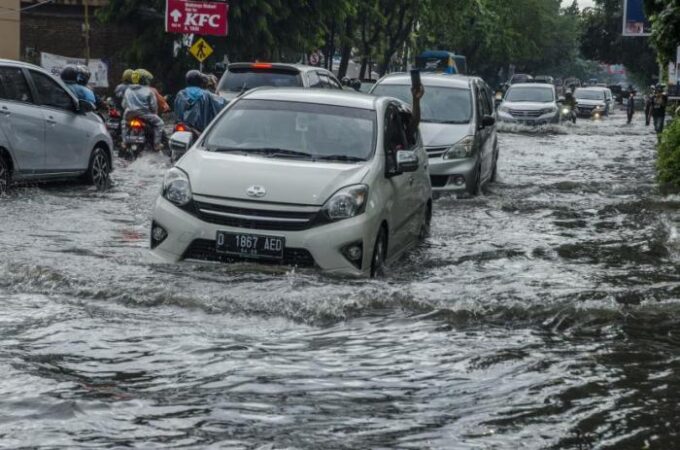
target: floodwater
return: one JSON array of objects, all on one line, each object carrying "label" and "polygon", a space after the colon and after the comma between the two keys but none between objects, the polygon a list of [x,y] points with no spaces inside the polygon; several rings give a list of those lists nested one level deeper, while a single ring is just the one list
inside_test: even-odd
[{"label": "floodwater", "polygon": [[0,448],[424,449],[590,449],[667,449],[680,447],[680,238],[677,228],[680,197],[661,197],[654,184],[655,136],[639,122],[627,127],[621,113],[606,121],[534,131],[506,126],[501,136],[500,181],[477,199],[438,198],[432,234],[427,244],[393,267],[385,281],[343,281],[304,271],[188,263],[170,265],[151,258],[147,248],[150,211],[168,162],[158,155],[147,155],[131,164],[118,163],[113,190],[102,194],[76,184],[19,187],[0,204]]}]

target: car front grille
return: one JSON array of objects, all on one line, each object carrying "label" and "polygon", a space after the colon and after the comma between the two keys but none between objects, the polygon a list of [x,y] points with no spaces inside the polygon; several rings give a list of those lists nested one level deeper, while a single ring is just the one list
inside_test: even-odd
[{"label": "car front grille", "polygon": [[444,154],[448,149],[448,147],[429,147],[425,149],[427,153],[429,158],[435,158],[442,157]]},{"label": "car front grille", "polygon": [[510,114],[514,117],[523,118],[531,117],[534,118],[539,117],[543,114],[543,110],[510,110]]},{"label": "car front grille", "polygon": [[430,177],[431,179],[431,183],[432,187],[439,188],[445,187],[448,183],[450,177],[446,175],[432,175]]},{"label": "car front grille", "polygon": [[240,206],[194,201],[192,212],[203,221],[215,224],[238,228],[264,230],[297,231],[306,230],[324,222],[319,219],[319,210],[315,208],[312,212],[308,207],[304,210],[289,210],[254,208],[244,208]]},{"label": "car front grille", "polygon": [[290,266],[304,268],[311,268],[317,266],[313,257],[306,249],[288,248],[284,248],[284,256],[282,260],[262,259],[253,259],[219,253],[216,249],[216,240],[197,239],[192,242],[183,255],[183,259],[207,261],[227,263],[250,262],[255,262],[264,264]]}]

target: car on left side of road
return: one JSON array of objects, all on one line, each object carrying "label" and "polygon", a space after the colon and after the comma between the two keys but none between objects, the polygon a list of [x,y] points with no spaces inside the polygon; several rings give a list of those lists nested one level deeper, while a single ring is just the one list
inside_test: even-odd
[{"label": "car on left side of road", "polygon": [[540,83],[521,83],[512,85],[508,90],[498,108],[497,113],[498,120],[502,122],[509,122],[520,123],[528,125],[544,125],[552,123],[560,123],[561,115],[555,88],[552,84]]},{"label": "car on left side of road", "polygon": [[427,234],[432,214],[432,195],[428,170],[428,159],[418,132],[409,137],[410,109],[399,100],[338,90],[280,89],[263,88],[250,91],[229,104],[192,146],[190,133],[177,133],[170,138],[170,146],[191,147],[167,174],[153,213],[151,232],[151,250],[165,261],[204,260],[227,263],[248,261],[302,268],[309,267],[344,276],[380,276],[384,268],[418,243]]},{"label": "car on left side of road", "polygon": [[44,181],[82,177],[100,190],[109,187],[109,175],[112,170],[112,141],[103,120],[94,112],[94,107],[87,102],[79,101],[63,83],[40,67],[16,61],[0,59],[0,191],[7,189],[12,181]]}]

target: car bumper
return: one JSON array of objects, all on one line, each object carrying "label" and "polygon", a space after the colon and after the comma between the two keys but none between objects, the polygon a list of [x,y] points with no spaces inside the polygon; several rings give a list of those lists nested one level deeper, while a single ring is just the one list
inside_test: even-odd
[{"label": "car bumper", "polygon": [[497,117],[500,122],[521,124],[531,126],[537,126],[550,124],[559,123],[560,117],[559,113],[546,114],[536,117],[522,117],[514,116],[508,113],[498,112]]},{"label": "car bumper", "polygon": [[[373,217],[367,212],[357,217],[300,231],[276,231],[238,228],[206,222],[183,210],[160,196],[155,205],[152,221],[166,230],[167,236],[162,242],[152,249],[152,253],[161,258],[175,262],[187,259],[203,259],[211,261],[244,262],[290,266],[315,267],[329,273],[345,276],[361,277],[370,274],[370,267],[374,244],[380,222],[379,218]],[[285,238],[285,256],[283,261],[233,258],[216,252],[216,237],[218,231]],[[346,246],[359,243],[364,247],[360,268],[356,266],[345,257],[342,251]],[[196,251],[202,254],[206,258],[195,258]],[[298,264],[302,260],[303,264]]]},{"label": "car bumper", "polygon": [[432,187],[432,192],[465,192],[468,180],[475,175],[476,161],[474,157],[470,158],[450,160],[444,160],[442,157],[430,159],[429,164],[429,169]]}]

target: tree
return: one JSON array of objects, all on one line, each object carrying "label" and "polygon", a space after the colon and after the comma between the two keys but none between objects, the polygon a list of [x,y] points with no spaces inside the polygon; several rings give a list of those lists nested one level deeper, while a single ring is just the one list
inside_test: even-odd
[{"label": "tree", "polygon": [[676,50],[680,43],[680,1],[676,0],[645,0],[645,10],[653,26],[652,37],[652,41],[659,54],[660,61],[664,64],[674,60],[676,56]]}]

